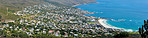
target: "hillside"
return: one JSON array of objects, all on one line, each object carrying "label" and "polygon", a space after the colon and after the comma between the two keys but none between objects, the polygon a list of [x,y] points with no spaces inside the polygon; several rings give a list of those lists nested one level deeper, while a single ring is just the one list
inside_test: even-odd
[{"label": "hillside", "polygon": [[[20,16],[17,16],[13,14],[13,13],[22,9],[23,7],[37,4],[41,4],[42,1],[38,2],[39,0],[34,1],[32,0],[1,0],[0,3],[0,14],[2,17],[2,19],[7,20],[5,19],[10,20],[14,20]],[[7,11],[8,9],[8,13]]]},{"label": "hillside", "polygon": [[[96,2],[92,0],[1,0],[0,3],[0,14],[2,17],[2,19],[7,20],[15,20],[15,19],[20,17],[15,15],[12,13],[16,13],[15,12],[20,10],[27,6],[38,5],[36,4],[50,3],[60,5],[70,6],[78,4],[92,3]],[[8,12],[7,13],[7,11],[8,11]]]},{"label": "hillside", "polygon": [[95,3],[97,1],[89,0],[47,0],[49,1],[53,1],[61,4],[70,6],[78,4],[82,4],[91,3]]}]

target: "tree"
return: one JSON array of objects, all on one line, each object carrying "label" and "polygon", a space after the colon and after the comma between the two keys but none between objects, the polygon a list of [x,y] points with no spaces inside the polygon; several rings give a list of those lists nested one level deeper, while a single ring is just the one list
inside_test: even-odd
[{"label": "tree", "polygon": [[2,15],[1,17],[0,15],[0,23],[1,21]]},{"label": "tree", "polygon": [[127,32],[121,32],[121,33],[114,36],[116,38],[120,38],[129,37],[129,33]]},{"label": "tree", "polygon": [[[142,28],[139,28],[139,32],[142,38],[148,38],[148,19],[146,22],[144,19],[144,25],[142,25]],[[146,31],[145,32],[145,30],[146,30]]]},{"label": "tree", "polygon": [[3,16],[0,16],[0,20],[2,17]]},{"label": "tree", "polygon": [[8,22],[8,23],[10,26],[15,25],[13,22]]},{"label": "tree", "polygon": [[29,37],[26,33],[22,32],[20,32],[19,35],[21,38],[29,38]]}]

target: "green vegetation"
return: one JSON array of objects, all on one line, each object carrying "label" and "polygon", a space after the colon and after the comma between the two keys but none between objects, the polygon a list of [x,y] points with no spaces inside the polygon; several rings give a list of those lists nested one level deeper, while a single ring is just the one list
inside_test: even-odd
[{"label": "green vegetation", "polygon": [[129,37],[129,33],[127,32],[121,32],[121,33],[114,36],[116,38],[127,37]]},{"label": "green vegetation", "polygon": [[[142,28],[139,28],[139,32],[142,38],[148,38],[148,19],[146,22],[144,19],[144,25],[142,25]],[[145,32],[145,30],[146,30],[146,31]]]},{"label": "green vegetation", "polygon": [[[35,33],[30,35],[25,32],[18,30],[11,30],[16,28],[17,27],[13,28],[10,28],[8,27],[3,29],[8,29],[6,30],[0,30],[0,38],[4,38],[2,37],[7,38],[74,38],[75,36],[74,35],[66,37],[63,36],[61,36],[66,34],[63,32],[69,32],[73,29],[65,31],[64,30],[60,30],[60,34],[62,34],[58,36],[56,36],[53,34],[47,34],[39,33],[38,35],[38,33],[34,31],[34,32]],[[28,28],[33,27],[35,26],[29,26],[18,24],[11,22],[7,23],[0,23],[0,25],[3,24],[1,25],[9,24],[11,26],[19,26],[21,28]],[[102,33],[102,36],[92,37],[93,36],[83,37],[84,38],[89,38],[87,37],[92,38],[99,38],[97,37],[102,38],[106,38],[110,37],[114,38],[110,35],[103,35]],[[92,35],[96,35],[92,33],[86,33],[87,35],[91,34]],[[72,32],[77,33],[79,32],[75,30]],[[79,38],[83,38],[81,37],[76,37]],[[29,30],[26,31],[29,32]],[[78,34],[81,35],[83,34]],[[36,29],[37,28],[35,28],[35,29]],[[54,30],[55,30],[55,29],[54,28]],[[58,30],[58,29],[57,28],[57,30]],[[49,30],[48,29],[48,31],[49,31]]]},{"label": "green vegetation", "polygon": [[[27,1],[23,0],[1,0],[0,3],[0,15],[4,17],[1,17],[6,20],[15,20],[20,17],[13,14],[14,13],[22,9],[23,9],[23,7],[29,6],[37,4],[40,4],[36,2],[38,1],[28,0],[29,1],[25,0]],[[24,1],[25,1],[25,2],[24,3]]]},{"label": "green vegetation", "polygon": [[98,22],[96,22],[89,22],[87,23],[94,24]]},{"label": "green vegetation", "polygon": [[[76,4],[80,4],[89,3],[95,2],[96,1],[88,0],[69,0],[71,1],[67,0],[1,0],[0,3],[0,15],[4,17],[1,17],[6,20],[15,20],[20,17],[13,14],[14,13],[18,11],[23,9],[24,7],[29,6],[41,4],[47,3],[51,3],[59,6],[71,6]],[[68,1],[70,2],[67,2]],[[9,9],[7,9],[7,8],[8,8]],[[8,13],[7,11],[8,10]]]},{"label": "green vegetation", "polygon": [[90,0],[45,0],[49,2],[49,3],[54,2],[56,2],[53,4],[58,3],[68,6],[72,6],[78,4],[83,4],[92,3],[96,3],[96,1]]},{"label": "green vegetation", "polygon": [[[20,16],[17,16],[13,14],[15,11],[10,10],[9,9],[7,13],[6,7],[2,8],[4,7],[0,8],[0,15],[2,16],[2,20],[3,19],[11,20],[9,19],[14,20]],[[4,10],[4,8],[5,8],[5,9]]]},{"label": "green vegetation", "polygon": [[129,34],[140,34],[137,32],[129,32]]},{"label": "green vegetation", "polygon": [[0,20],[2,18],[1,14],[0,16]]}]

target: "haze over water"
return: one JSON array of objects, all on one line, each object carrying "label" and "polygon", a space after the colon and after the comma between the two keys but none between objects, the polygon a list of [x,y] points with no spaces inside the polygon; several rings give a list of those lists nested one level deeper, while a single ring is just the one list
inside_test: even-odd
[{"label": "haze over water", "polygon": [[91,14],[86,14],[86,15],[99,17],[103,17],[109,19],[113,19],[118,20],[119,19],[123,19],[126,21],[107,21],[107,24],[117,27],[127,29],[131,29],[135,31],[136,29],[137,31],[139,26],[140,28],[142,24],[143,26],[143,21],[147,19],[148,19],[148,0],[95,0],[99,3],[94,3],[83,5],[75,6],[82,9],[80,10],[84,10],[92,12],[97,12],[99,13]]}]

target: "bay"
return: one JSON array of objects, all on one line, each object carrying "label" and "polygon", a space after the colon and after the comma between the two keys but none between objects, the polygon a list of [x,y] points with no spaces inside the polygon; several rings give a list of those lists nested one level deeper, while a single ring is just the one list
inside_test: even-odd
[{"label": "bay", "polygon": [[148,19],[148,0],[94,0],[98,2],[99,3],[92,3],[88,4],[75,6],[78,8],[82,8],[79,10],[85,10],[91,12],[97,12],[94,14],[85,14],[89,16],[101,17],[109,19],[120,20],[126,20],[124,21],[107,21],[107,23],[106,24],[120,28],[128,29],[132,29],[133,31],[137,31],[139,26],[140,28],[142,24],[143,25],[144,24],[143,21],[147,19]]}]

